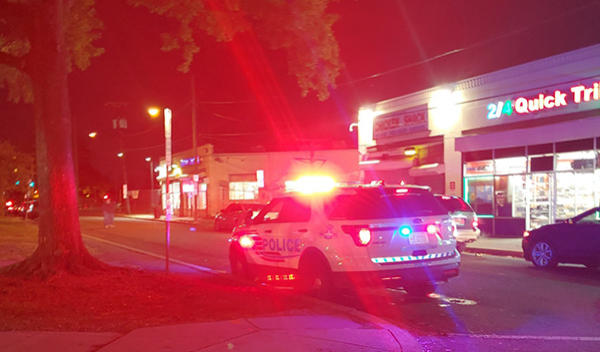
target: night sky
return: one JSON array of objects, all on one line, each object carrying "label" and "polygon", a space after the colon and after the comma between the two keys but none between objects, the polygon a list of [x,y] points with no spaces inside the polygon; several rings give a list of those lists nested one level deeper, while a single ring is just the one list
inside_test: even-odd
[{"label": "night sky", "polygon": [[[117,133],[112,128],[112,118],[126,117],[129,128],[123,132],[130,189],[148,188],[149,170],[144,158],[150,156],[157,158],[164,154],[163,121],[149,119],[145,108],[151,105],[168,106],[174,111],[173,152],[191,148],[191,78],[195,80],[199,143],[213,142],[217,151],[253,151],[286,147],[277,144],[276,133],[266,120],[265,109],[297,125],[295,145],[325,140],[342,140],[350,148],[356,147],[356,133],[348,132],[348,125],[355,121],[360,106],[600,43],[599,0],[457,0],[453,1],[343,0],[331,5],[331,12],[341,14],[334,28],[340,47],[340,54],[345,66],[329,99],[320,103],[313,93],[302,99],[295,78],[288,73],[283,54],[264,48],[265,61],[259,62],[233,54],[231,43],[218,43],[201,32],[195,36],[202,52],[197,54],[190,73],[183,74],[175,70],[182,61],[180,52],[161,52],[160,32],[175,24],[142,8],[134,8],[114,0],[97,0],[98,15],[105,25],[103,37],[96,45],[106,48],[106,53],[94,60],[85,72],[74,71],[69,78],[72,114],[75,119],[80,164],[96,169],[111,179],[118,180],[122,172],[116,154],[119,148]],[[2,113],[0,117],[0,140],[8,139],[23,150],[34,151],[33,107],[23,104],[5,103],[6,92],[0,91]],[[244,67],[270,66],[274,78],[270,89],[260,91],[275,93],[272,97],[262,97],[268,106],[258,104],[257,91],[244,75]],[[240,44],[248,43],[248,38],[242,35],[234,39]],[[97,130],[98,136],[92,141],[86,134]],[[127,104],[119,108],[109,102]]]}]

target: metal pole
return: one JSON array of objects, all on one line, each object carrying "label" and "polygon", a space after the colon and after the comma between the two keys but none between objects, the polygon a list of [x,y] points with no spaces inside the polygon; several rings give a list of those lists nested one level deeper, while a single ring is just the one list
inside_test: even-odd
[{"label": "metal pole", "polygon": [[[125,161],[125,154],[124,149],[123,138],[121,128],[119,131],[119,136],[121,151],[124,154],[119,158],[121,158],[122,166],[123,180],[125,185],[129,185],[128,184]],[[123,197],[124,198],[126,202],[126,206],[127,214],[131,214],[130,203],[129,198],[127,194],[124,194]],[[121,190],[122,194],[123,190]]]},{"label": "metal pole", "polygon": [[170,221],[172,213],[171,206],[171,196],[169,180],[169,176],[172,159],[171,150],[171,119],[172,117],[171,110],[165,107],[164,112],[165,137],[166,165],[166,273],[169,274],[169,258],[170,236]]},{"label": "metal pole", "polygon": [[153,172],[153,163],[152,159],[148,162],[150,162],[150,178],[151,186],[150,190],[151,192],[150,196],[151,210],[151,214],[154,214],[154,206],[155,208],[154,201],[154,191]]},{"label": "metal pole", "polygon": [[[193,136],[192,140],[193,144],[193,150],[194,164],[193,171],[194,175],[198,175],[198,163],[197,142],[196,135],[197,131],[196,126],[196,115],[195,92],[195,86],[194,77],[195,76],[191,75],[191,83],[192,105],[192,128]],[[193,197],[193,218],[194,222],[197,222],[197,214],[198,192],[198,179],[193,179],[194,190]]]}]

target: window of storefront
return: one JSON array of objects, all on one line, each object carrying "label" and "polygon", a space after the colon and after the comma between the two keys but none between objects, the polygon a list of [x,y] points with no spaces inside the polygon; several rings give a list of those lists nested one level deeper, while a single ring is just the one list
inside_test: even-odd
[{"label": "window of storefront", "polygon": [[233,175],[230,175],[229,188],[229,200],[254,200],[258,199],[259,191],[259,184],[256,178],[256,174],[237,174]]},{"label": "window of storefront", "polygon": [[[171,201],[172,209],[175,210],[180,209],[180,183],[178,182],[171,182],[170,185],[171,197]],[[166,185],[164,182],[161,187],[162,205],[163,209],[166,209]]]},{"label": "window of storefront", "polygon": [[[473,152],[464,154],[464,198],[474,209],[479,216],[484,218],[492,217],[494,232],[498,234],[517,234],[519,229],[529,229],[573,217],[589,209],[599,205],[600,183],[598,139],[581,140],[497,150],[492,151],[492,159],[488,159],[489,151]],[[476,157],[487,157],[480,160]]]}]

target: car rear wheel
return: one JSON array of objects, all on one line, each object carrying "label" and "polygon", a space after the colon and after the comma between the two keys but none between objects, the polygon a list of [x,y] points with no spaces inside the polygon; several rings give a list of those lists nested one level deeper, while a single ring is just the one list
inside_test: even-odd
[{"label": "car rear wheel", "polygon": [[558,262],[557,255],[555,250],[552,245],[547,242],[543,241],[539,241],[532,246],[531,253],[531,261],[535,267],[540,268],[553,268],[557,266]]},{"label": "car rear wheel", "polygon": [[457,247],[458,252],[462,253],[463,252],[464,252],[467,246],[467,244],[463,242],[457,242],[456,249]]},{"label": "car rear wheel", "polygon": [[214,227],[215,231],[219,231],[221,230],[221,226],[219,221],[217,219],[214,224]]},{"label": "car rear wheel", "polygon": [[432,293],[436,290],[437,286],[435,283],[427,282],[425,283],[419,283],[403,286],[403,288],[409,295],[417,297],[421,297],[426,296]]},{"label": "car rear wheel", "polygon": [[326,264],[322,260],[314,259],[306,259],[299,265],[298,288],[302,292],[311,296],[322,299],[329,299],[332,295],[334,291],[334,287],[330,270]]}]

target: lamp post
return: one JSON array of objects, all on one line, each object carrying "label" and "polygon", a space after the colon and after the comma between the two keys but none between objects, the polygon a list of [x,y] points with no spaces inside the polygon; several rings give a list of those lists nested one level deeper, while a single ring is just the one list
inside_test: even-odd
[{"label": "lamp post", "polygon": [[[170,235],[170,222],[172,214],[171,193],[169,182],[169,177],[170,167],[172,163],[171,142],[172,120],[172,112],[169,108],[165,108],[163,112],[164,118],[165,142],[165,156],[166,164],[165,162],[166,174],[166,273],[169,274],[169,257]],[[147,111],[152,117],[156,117],[160,115],[160,110],[156,108],[151,108]]]},{"label": "lamp post", "polygon": [[150,192],[151,214],[154,214],[154,203],[155,205],[154,198],[154,179],[153,181],[154,173],[153,175],[154,168],[153,161],[151,157],[146,157],[145,160],[150,163],[150,181],[151,185]]}]

